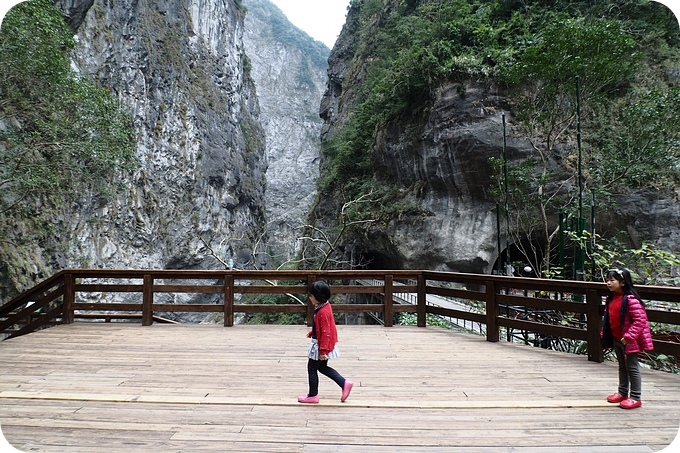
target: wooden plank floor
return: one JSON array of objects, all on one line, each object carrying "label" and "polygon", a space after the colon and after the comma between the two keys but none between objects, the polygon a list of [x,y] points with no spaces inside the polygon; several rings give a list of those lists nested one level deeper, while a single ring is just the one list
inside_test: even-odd
[{"label": "wooden plank floor", "polygon": [[24,451],[65,452],[189,452],[194,451],[386,453],[397,452],[549,452],[648,452],[664,450],[675,438],[680,424],[680,376],[643,369],[643,407],[628,412],[603,400],[616,389],[617,371],[615,363],[593,363],[582,357],[519,345],[486,342],[482,337],[435,328],[360,326],[338,326],[342,356],[331,364],[356,384],[348,401],[339,403],[340,389],[330,380],[320,375],[321,405],[301,405],[295,399],[307,390],[305,326],[272,326],[152,325],[116,323],[79,323],[59,326],[0,343],[0,427],[11,446]]}]

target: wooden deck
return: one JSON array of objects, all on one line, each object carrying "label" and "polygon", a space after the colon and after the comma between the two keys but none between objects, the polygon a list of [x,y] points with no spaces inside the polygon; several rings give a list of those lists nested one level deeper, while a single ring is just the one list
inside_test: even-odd
[{"label": "wooden deck", "polygon": [[77,323],[52,328],[0,343],[0,427],[10,444],[23,451],[76,452],[128,452],[133,451],[188,452],[196,451],[386,453],[399,452],[642,452],[661,451],[673,441],[680,425],[680,376],[643,369],[643,408],[626,411],[604,401],[606,395],[616,390],[617,370],[614,362],[594,363],[578,356],[505,343],[490,343],[478,336],[428,327],[338,326],[342,355],[332,365],[356,384],[348,401],[340,404],[340,390],[330,380],[320,375],[321,405],[301,405],[295,397],[307,391],[305,326],[267,326],[155,325],[147,327],[124,323]]}]

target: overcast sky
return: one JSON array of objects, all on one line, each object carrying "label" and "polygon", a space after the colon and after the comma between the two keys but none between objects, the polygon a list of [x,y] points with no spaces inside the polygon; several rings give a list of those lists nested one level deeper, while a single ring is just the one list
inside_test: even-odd
[{"label": "overcast sky", "polygon": [[274,4],[282,10],[292,24],[304,31],[313,38],[324,43],[328,47],[332,49],[345,21],[346,13],[350,0],[271,0]]}]

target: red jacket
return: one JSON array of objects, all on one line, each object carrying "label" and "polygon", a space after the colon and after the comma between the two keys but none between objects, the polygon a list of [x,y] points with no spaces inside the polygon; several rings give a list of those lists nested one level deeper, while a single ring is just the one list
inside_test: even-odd
[{"label": "red jacket", "polygon": [[330,303],[326,303],[315,313],[313,321],[315,325],[315,332],[319,347],[319,355],[328,355],[334,348],[338,341],[338,336],[335,322],[331,305]]}]

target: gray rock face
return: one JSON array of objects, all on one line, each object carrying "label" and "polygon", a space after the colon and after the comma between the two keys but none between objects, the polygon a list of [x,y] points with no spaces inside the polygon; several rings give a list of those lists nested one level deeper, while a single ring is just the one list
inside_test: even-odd
[{"label": "gray rock face", "polygon": [[244,0],[247,11],[245,22],[244,46],[251,63],[251,75],[255,83],[261,110],[261,117],[266,139],[266,149],[269,165],[266,176],[268,185],[266,197],[266,212],[268,220],[269,252],[276,264],[293,258],[297,250],[299,236],[309,208],[316,195],[316,180],[319,174],[320,132],[322,121],[318,113],[326,81],[327,58],[330,50],[293,27],[278,8],[267,0]]},{"label": "gray rock face", "polygon": [[656,193],[648,190],[617,197],[610,213],[610,217],[603,219],[602,228],[607,229],[606,233],[612,235],[620,231],[625,231],[635,247],[640,247],[643,241],[652,241],[663,249],[677,252],[680,248],[680,205],[674,200],[660,196]]},{"label": "gray rock face", "polygon": [[243,9],[239,1],[190,0],[146,2],[127,1],[111,2],[96,0],[83,16],[82,11],[90,2],[69,0],[59,4],[71,17],[82,15],[82,24],[75,23],[79,45],[74,54],[74,63],[79,72],[113,91],[132,116],[137,136],[137,154],[142,165],[127,183],[127,188],[113,203],[102,206],[85,200],[81,208],[69,215],[67,228],[72,232],[70,248],[63,256],[60,266],[128,268],[206,268],[222,267],[206,251],[201,238],[213,244],[216,254],[225,259],[246,260],[253,242],[263,233],[265,222],[264,206],[266,159],[258,105],[253,85],[244,69],[243,28]]},{"label": "gray rock face", "polygon": [[77,31],[84,19],[87,13],[94,3],[95,0],[58,0],[54,2],[64,15],[69,26],[75,31]]},{"label": "gray rock face", "polygon": [[[429,215],[407,216],[390,220],[380,233],[370,234],[367,241],[353,243],[372,266],[483,273],[490,273],[498,255],[497,242],[496,208],[486,195],[493,179],[488,159],[501,156],[503,135],[500,105],[503,98],[476,87],[467,87],[465,98],[460,96],[457,85],[447,85],[439,90],[422,133],[417,137],[410,136],[401,130],[389,130],[382,133],[375,147],[376,170],[387,180],[407,190],[406,198]],[[513,158],[517,159],[530,151],[528,145],[519,141],[509,141],[508,147]],[[376,236],[382,236],[384,240],[376,240]]]},{"label": "gray rock face", "polygon": [[[490,200],[488,192],[494,180],[488,159],[501,157],[503,152],[502,94],[473,85],[466,87],[462,96],[459,84],[446,84],[436,92],[432,110],[426,120],[422,135],[405,143],[402,135],[395,132],[385,134],[376,147],[381,171],[388,175],[388,179],[403,187],[411,187],[414,181],[419,181],[420,190],[409,195],[412,202],[431,215],[423,217],[396,219],[389,223],[386,231],[396,245],[405,267],[480,273],[490,273],[498,255],[497,244],[498,238],[496,206]],[[532,152],[528,143],[511,134],[507,139],[507,152],[510,160],[522,159]]]}]

